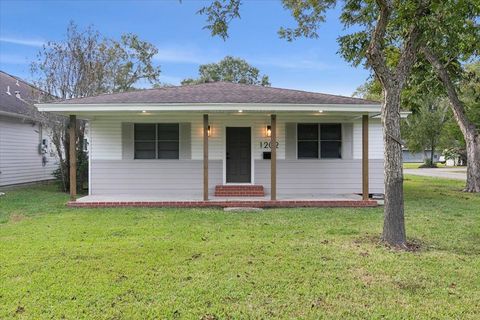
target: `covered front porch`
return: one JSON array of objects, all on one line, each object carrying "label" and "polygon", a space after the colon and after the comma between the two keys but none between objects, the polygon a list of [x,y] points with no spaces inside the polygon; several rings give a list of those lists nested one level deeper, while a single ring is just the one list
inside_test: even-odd
[{"label": "covered front porch", "polygon": [[[125,187],[106,190],[100,183],[96,183],[94,190],[103,190],[78,199],[75,188],[76,173],[75,166],[75,149],[71,149],[71,199],[69,207],[113,207],[117,206],[184,207],[328,207],[376,206],[378,202],[370,200],[369,179],[369,164],[378,167],[378,159],[371,163],[368,156],[368,144],[369,114],[358,115],[354,116],[361,121],[361,159],[355,160],[343,159],[307,160],[278,158],[277,148],[270,148],[268,160],[250,158],[252,170],[249,183],[232,183],[228,181],[228,166],[224,166],[228,158],[228,146],[223,152],[227,153],[223,162],[209,157],[209,149],[212,131],[219,131],[217,121],[212,129],[209,114],[193,116],[202,119],[200,132],[201,138],[200,159],[194,161],[190,159],[168,160],[129,160],[117,161],[93,160],[95,177],[104,176],[107,188],[117,183]],[[171,184],[162,193],[152,190],[141,193],[130,193],[132,184],[141,181],[158,181],[155,183],[166,183],[164,179],[155,180],[155,177],[168,177],[173,175],[177,178],[183,175],[183,184]],[[278,145],[277,114],[268,114],[266,129],[268,133],[267,143],[271,146]],[[348,176],[348,183],[360,186],[357,191],[337,190],[335,185],[328,184],[345,180]],[[76,117],[72,114],[70,138],[75,140],[75,129]],[[311,182],[324,180],[322,190],[311,186]],[[122,142],[128,141],[124,133],[126,126],[122,124]],[[283,122],[283,141],[288,130]],[[192,184],[200,187],[199,181],[203,188],[194,187],[190,190]],[[226,144],[224,135],[222,145]],[[223,134],[226,128],[223,122]],[[269,189],[264,193],[264,186]],[[122,149],[128,150],[128,145]],[[254,149],[252,141],[252,154]],[[221,178],[222,169],[224,173]]]}]

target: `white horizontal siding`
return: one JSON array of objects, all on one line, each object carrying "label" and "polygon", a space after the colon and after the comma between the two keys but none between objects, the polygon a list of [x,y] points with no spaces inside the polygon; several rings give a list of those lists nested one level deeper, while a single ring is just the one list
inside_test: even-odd
[{"label": "white horizontal siding", "polygon": [[[91,164],[92,168],[91,195],[112,194],[151,195],[173,196],[177,199],[181,198],[188,199],[201,196],[203,184],[203,164],[201,160],[94,160]],[[360,160],[279,160],[277,164],[277,189],[279,195],[313,196],[320,194],[362,193],[362,173]],[[374,160],[369,163],[370,175],[369,180],[371,193],[383,193],[383,160]],[[255,165],[255,181],[257,185],[263,185],[268,195],[270,191],[270,160],[256,160]],[[213,160],[209,162],[209,193],[213,194],[215,186],[222,184],[222,161]]]},{"label": "white horizontal siding", "polygon": [[[91,140],[92,159],[117,160],[122,159],[121,122],[131,122],[172,123],[187,122],[191,123],[191,152],[193,160],[201,160],[203,156],[202,133],[203,123],[202,114],[190,114],[181,113],[174,115],[170,114],[162,115],[98,116],[91,120]],[[270,140],[265,135],[266,126],[270,124],[270,118],[267,114],[215,113],[209,115],[209,123],[211,127],[211,135],[209,139],[209,158],[213,160],[223,160],[225,141],[225,126],[252,126],[252,146],[254,159],[262,159],[262,154],[265,150],[260,147],[260,142]],[[296,123],[322,123],[331,122],[336,123],[353,122],[353,157],[361,160],[361,122],[346,119],[341,117],[337,119],[318,116],[279,114],[277,118],[277,140],[279,144],[277,151],[277,159],[285,159],[285,123],[291,122]],[[369,132],[370,136],[369,151],[370,159],[383,159],[383,149],[382,128],[379,120],[371,119]]]},{"label": "white horizontal siding", "polygon": [[[361,160],[279,160],[277,163],[277,191],[279,195],[304,195],[327,194],[356,193],[362,193],[362,173]],[[383,160],[373,160],[369,162],[369,187],[370,193],[384,193],[384,181]],[[255,178],[256,184],[263,185],[268,193],[270,192],[270,161],[263,160],[255,161]]]},{"label": "white horizontal siding", "polygon": [[[14,118],[0,117],[0,186],[2,186],[46,180],[53,178],[52,173],[57,167],[57,161],[51,148],[50,139],[47,129],[41,129],[38,123],[33,124],[32,122]],[[44,166],[42,164],[42,156],[38,151],[38,147],[42,137],[47,139],[50,149],[46,155],[48,163]]]},{"label": "white horizontal siding", "polygon": [[[186,122],[191,123],[191,147],[192,159],[200,161],[203,157],[202,133],[203,127],[203,119],[201,114],[188,115],[188,114],[179,115],[115,117],[114,116],[104,117],[97,117],[91,121],[91,141],[92,159],[103,160],[120,160],[122,157],[121,122],[130,122],[139,123],[143,122],[160,123],[175,123]],[[235,115],[223,114],[213,114],[209,116],[209,122],[211,129],[211,135],[209,139],[209,158],[213,160],[221,160],[224,154],[225,126],[248,126],[252,127],[253,147],[255,159],[261,159],[264,150],[260,148],[260,142],[269,140],[265,135],[265,128],[270,123],[268,115]],[[284,158],[284,126],[279,126],[277,132],[280,145],[278,152],[278,158]]]},{"label": "white horizontal siding", "polygon": [[[178,114],[114,116],[95,116],[91,121],[91,194],[179,194],[201,195],[203,178],[202,163],[202,131],[203,121],[202,114],[195,113],[187,114]],[[277,118],[277,133],[279,144],[278,153],[278,195],[284,194],[341,193],[361,193],[361,121],[346,117],[338,116],[338,118],[309,115],[279,114]],[[132,123],[191,123],[191,160],[122,160],[122,122]],[[343,137],[352,147],[354,159],[324,160],[285,160],[285,123],[352,123],[353,139]],[[252,126],[252,145],[254,161],[254,183],[264,185],[269,193],[270,172],[269,161],[262,160],[262,154],[265,150],[261,148],[260,142],[269,140],[265,133],[266,126],[270,124],[270,116],[265,114],[215,113],[209,115],[209,123],[211,127],[211,135],[209,139],[209,153],[210,165],[209,169],[210,193],[215,186],[223,183],[223,160],[225,141],[225,126]],[[383,141],[380,121],[370,119],[370,189],[372,193],[383,193]]]},{"label": "white horizontal siding", "polygon": [[[165,195],[171,195],[177,197],[182,196],[186,199],[190,199],[191,196],[201,196],[203,189],[203,161],[197,160],[92,160],[91,167],[91,173],[92,177],[91,186],[91,194],[95,195],[104,194]],[[209,161],[209,180],[210,192],[213,192],[215,185],[221,184],[222,180],[222,166],[221,161]]]},{"label": "white horizontal siding", "polygon": [[[383,131],[381,121],[377,119],[369,119],[369,159],[383,159]],[[354,159],[362,159],[362,121],[356,121],[353,126],[353,155]]]},{"label": "white horizontal siding", "polygon": [[92,159],[99,159],[118,160],[122,159],[121,122],[117,120],[107,119],[98,119],[90,122],[90,129],[91,131],[90,136],[91,140],[89,142],[90,146],[90,150],[92,153]]}]

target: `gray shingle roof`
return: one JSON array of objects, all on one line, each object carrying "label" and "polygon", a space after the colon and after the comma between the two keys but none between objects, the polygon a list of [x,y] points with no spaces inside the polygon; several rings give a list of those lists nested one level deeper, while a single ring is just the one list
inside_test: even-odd
[{"label": "gray shingle roof", "polygon": [[38,97],[41,95],[42,91],[26,82],[18,78],[1,71],[0,72],[0,111],[15,114],[25,115],[31,117],[35,116],[38,111],[33,105],[34,103],[38,102]]},{"label": "gray shingle roof", "polygon": [[284,104],[350,104],[354,105],[379,104],[379,102],[349,97],[296,90],[233,83],[225,82],[214,82],[194,85],[170,87],[141,90],[121,93],[107,94],[89,97],[59,101],[56,103],[67,104],[97,104],[146,103],[221,103]]}]

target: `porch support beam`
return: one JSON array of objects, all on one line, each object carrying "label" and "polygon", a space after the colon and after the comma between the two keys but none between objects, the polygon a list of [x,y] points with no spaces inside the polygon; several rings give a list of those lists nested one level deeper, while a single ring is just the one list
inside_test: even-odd
[{"label": "porch support beam", "polygon": [[203,117],[203,200],[206,201],[208,200],[208,121],[208,114],[204,114]]},{"label": "porch support beam", "polygon": [[76,119],[76,115],[70,115],[69,128],[69,173],[70,189],[70,198],[72,201],[76,201],[77,191],[77,166],[76,143],[76,126],[77,128]]},{"label": "porch support beam", "polygon": [[271,142],[270,140],[271,146],[271,200],[276,200],[276,169],[277,151],[276,144],[277,140],[276,133],[276,115],[272,113],[271,118]]},{"label": "porch support beam", "polygon": [[363,115],[362,118],[362,192],[363,200],[369,200],[369,138],[368,134],[369,126],[369,115]]}]

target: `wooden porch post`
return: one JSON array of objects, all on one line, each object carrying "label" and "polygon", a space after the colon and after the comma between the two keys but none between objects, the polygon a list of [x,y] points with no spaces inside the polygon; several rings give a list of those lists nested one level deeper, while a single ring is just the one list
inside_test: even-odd
[{"label": "wooden porch post", "polygon": [[272,114],[271,117],[271,142],[270,140],[271,146],[271,200],[276,200],[276,150],[276,140],[277,142],[276,135],[276,115]]},{"label": "wooden porch post", "polygon": [[203,117],[203,200],[206,201],[208,200],[208,114],[204,114]]},{"label": "wooden porch post", "polygon": [[362,190],[363,200],[368,200],[369,198],[369,140],[368,132],[369,128],[369,115],[363,115],[362,120]]},{"label": "wooden porch post", "polygon": [[70,167],[69,165],[70,185],[70,198],[73,202],[76,200],[77,192],[76,188],[77,184],[77,166],[76,143],[76,115],[70,115],[69,130],[69,136],[70,140],[69,143],[69,159]]}]

